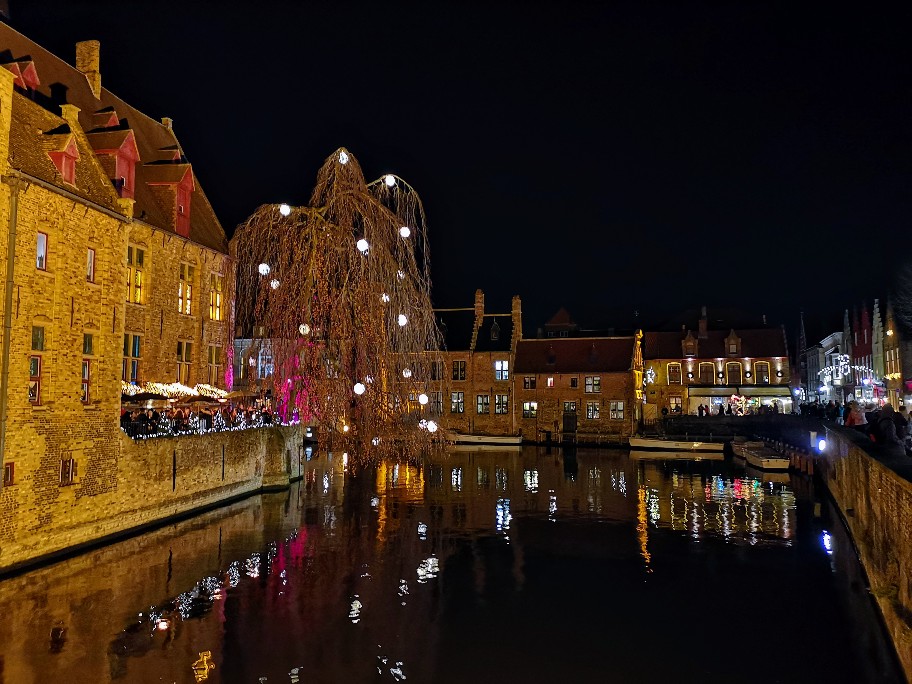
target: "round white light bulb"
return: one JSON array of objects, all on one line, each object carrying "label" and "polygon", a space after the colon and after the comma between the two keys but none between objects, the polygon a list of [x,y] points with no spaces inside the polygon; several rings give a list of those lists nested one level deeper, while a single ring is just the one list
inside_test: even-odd
[{"label": "round white light bulb", "polygon": [[291,212],[291,208],[290,205],[284,203],[279,206],[279,211],[282,216],[289,216]]},{"label": "round white light bulb", "polygon": [[408,322],[408,321],[407,317],[403,314],[399,314],[397,320],[398,324],[400,327],[404,327]]},{"label": "round white light bulb", "polygon": [[260,263],[258,267],[258,272],[264,276],[269,274],[271,269],[269,265],[265,263]]},{"label": "round white light bulb", "polygon": [[438,427],[435,421],[432,420],[427,422],[427,428],[430,433],[433,433],[437,431]]},{"label": "round white light bulb", "polygon": [[429,398],[427,394],[423,393],[421,393],[418,398],[419,404],[424,405],[428,404],[429,400]]},{"label": "round white light bulb", "polygon": [[396,178],[391,174],[389,174],[384,177],[384,181],[385,183],[388,187],[392,187],[396,185]]},{"label": "round white light bulb", "polygon": [[270,287],[274,290],[278,288],[280,284],[280,280],[273,278],[270,282]]},{"label": "round white light bulb", "polygon": [[411,232],[410,228],[407,226],[402,226],[399,231],[400,236],[404,238],[408,238],[410,236]]},{"label": "round white light bulb", "polygon": [[350,429],[348,425],[347,424],[343,426],[343,432],[347,433],[349,430]]},{"label": "round white light bulb", "polygon": [[362,254],[367,252],[369,248],[368,240],[362,238],[357,241],[356,246],[357,248]]},{"label": "round white light bulb", "polygon": [[356,395],[361,395],[365,393],[366,388],[364,384],[359,382],[354,385],[353,390]]},{"label": "round white light bulb", "polygon": [[304,323],[299,326],[299,331],[301,335],[308,335],[310,332],[310,326],[306,323]]},{"label": "round white light bulb", "polygon": [[411,377],[412,373],[412,372],[409,368],[405,368],[402,372],[403,377],[407,379]]},{"label": "round white light bulb", "polygon": [[349,159],[349,155],[343,150],[339,152],[339,162],[344,165],[348,163]]}]

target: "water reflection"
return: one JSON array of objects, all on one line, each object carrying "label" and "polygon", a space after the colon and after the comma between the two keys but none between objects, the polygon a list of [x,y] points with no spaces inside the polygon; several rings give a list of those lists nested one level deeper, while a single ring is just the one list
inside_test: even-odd
[{"label": "water reflection", "polygon": [[[877,625],[872,616],[835,612],[834,587],[823,580],[851,561],[836,557],[831,525],[801,536],[800,504],[790,483],[755,477],[722,462],[633,462],[622,452],[576,452],[570,465],[560,454],[527,449],[522,452],[459,452],[421,461],[386,462],[356,475],[339,465],[341,458],[316,451],[304,466],[303,479],[286,494],[266,495],[0,583],[0,650],[4,682],[44,682],[66,675],[75,681],[128,682],[465,681],[478,681],[481,662],[488,681],[655,681],[726,680],[728,669],[691,656],[690,645],[660,631],[655,614],[688,614],[692,630],[712,636],[715,648],[741,650],[746,640],[765,638],[769,626],[759,611],[734,634],[718,625],[706,605],[724,604],[750,587],[756,606],[776,605],[775,630],[784,643],[800,638],[806,646],[780,681],[850,675],[858,682],[890,681],[885,670],[838,636],[841,623]],[[822,607],[811,622],[802,607],[810,598],[819,596]],[[740,681],[764,681],[762,674],[738,670]],[[664,658],[651,656],[659,638]]]}]

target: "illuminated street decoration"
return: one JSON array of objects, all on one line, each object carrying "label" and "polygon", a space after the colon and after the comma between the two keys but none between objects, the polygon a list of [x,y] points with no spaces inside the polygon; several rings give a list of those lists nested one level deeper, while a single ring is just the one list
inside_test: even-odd
[{"label": "illuminated street decoration", "polygon": [[656,374],[653,368],[651,367],[646,370],[645,376],[647,384],[654,384],[656,378]]},{"label": "illuminated street decoration", "polygon": [[353,460],[405,445],[419,448],[436,444],[437,423],[428,419],[426,404],[416,404],[413,397],[443,390],[442,381],[432,381],[431,371],[440,361],[441,336],[433,313],[430,294],[430,266],[424,210],[415,189],[392,174],[367,184],[355,157],[342,148],[331,155],[319,171],[310,202],[287,215],[266,204],[238,228],[230,244],[237,270],[234,320],[229,323],[253,334],[253,348],[269,345],[274,363],[273,375],[260,381],[271,393],[282,420],[296,411],[303,422],[314,421],[351,441],[367,444],[376,437],[392,437],[379,449],[350,449]]}]

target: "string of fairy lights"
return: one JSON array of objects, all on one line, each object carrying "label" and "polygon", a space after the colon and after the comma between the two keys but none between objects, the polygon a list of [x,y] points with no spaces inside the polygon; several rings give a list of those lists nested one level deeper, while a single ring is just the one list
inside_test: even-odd
[{"label": "string of fairy lights", "polygon": [[416,190],[392,173],[368,184],[355,157],[345,149],[338,149],[322,165],[308,206],[263,205],[238,228],[230,244],[238,277],[230,279],[235,307],[231,323],[241,336],[252,338],[250,355],[267,353],[272,362],[272,374],[256,381],[270,388],[279,413],[297,412],[303,422],[317,421],[322,428],[372,448],[363,450],[377,455],[384,445],[430,446],[435,440],[439,417],[428,415],[429,395],[443,390],[439,375],[441,339],[432,310],[429,254],[424,209]]}]

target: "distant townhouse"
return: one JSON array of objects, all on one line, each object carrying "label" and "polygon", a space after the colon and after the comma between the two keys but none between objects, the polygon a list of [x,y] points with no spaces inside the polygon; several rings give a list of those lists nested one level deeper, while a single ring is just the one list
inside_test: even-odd
[{"label": "distant townhouse", "polygon": [[784,329],[780,326],[753,328],[730,328],[710,329],[706,307],[702,307],[696,331],[685,326],[678,332],[645,332],[643,353],[645,373],[646,420],[669,414],[698,414],[700,405],[709,406],[712,413],[718,413],[718,407],[735,401],[745,410],[759,410],[760,406],[774,405],[779,411],[790,412],[792,408],[789,359]]},{"label": "distant townhouse", "polygon": [[441,374],[446,388],[430,398],[430,413],[443,415],[443,425],[449,429],[466,434],[500,436],[517,434],[519,427],[514,385],[514,362],[517,346],[522,337],[521,302],[519,296],[513,297],[510,312],[493,313],[485,311],[485,296],[480,289],[475,292],[474,307],[458,309],[436,309],[435,314],[444,339],[443,368],[432,373],[432,380]]},{"label": "distant townhouse", "polygon": [[623,441],[636,431],[642,416],[642,390],[643,364],[641,346],[642,332],[629,336],[601,337],[561,337],[559,331],[555,337],[519,341],[516,351],[515,379],[520,429],[525,440],[539,442],[554,440],[591,443]]}]

